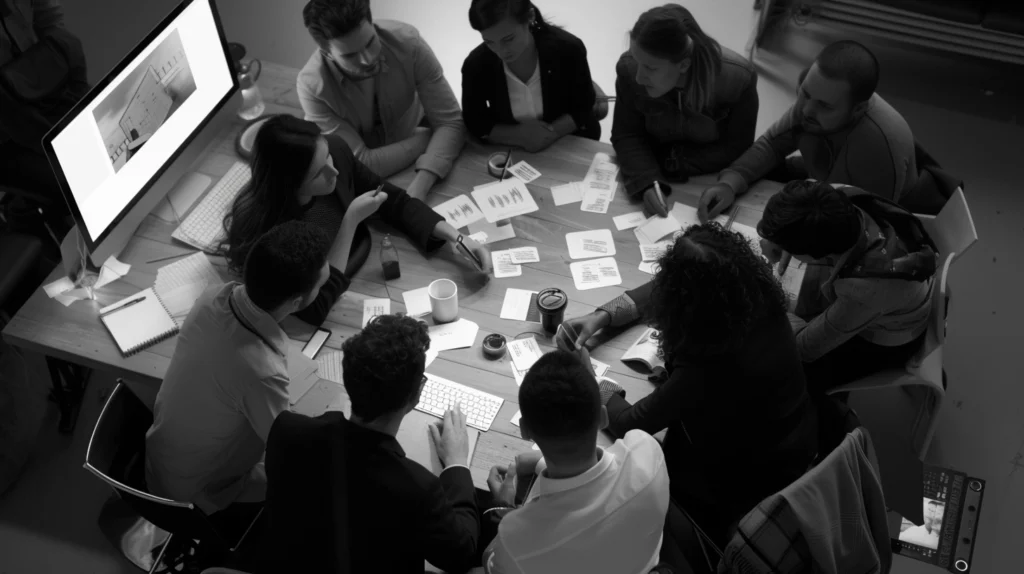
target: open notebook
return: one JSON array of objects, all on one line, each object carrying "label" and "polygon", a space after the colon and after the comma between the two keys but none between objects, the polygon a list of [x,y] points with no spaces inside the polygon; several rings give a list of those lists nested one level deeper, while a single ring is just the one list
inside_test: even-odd
[{"label": "open notebook", "polygon": [[130,356],[178,333],[178,326],[153,288],[148,288],[106,307],[100,309],[100,320],[111,334],[119,348],[123,356]]}]

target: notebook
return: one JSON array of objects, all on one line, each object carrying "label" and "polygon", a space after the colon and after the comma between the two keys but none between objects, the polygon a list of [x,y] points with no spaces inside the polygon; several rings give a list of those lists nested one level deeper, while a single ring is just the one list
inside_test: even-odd
[{"label": "notebook", "polygon": [[101,309],[100,310],[100,320],[111,334],[124,357],[130,356],[178,333],[179,327],[153,289],[149,288]]}]

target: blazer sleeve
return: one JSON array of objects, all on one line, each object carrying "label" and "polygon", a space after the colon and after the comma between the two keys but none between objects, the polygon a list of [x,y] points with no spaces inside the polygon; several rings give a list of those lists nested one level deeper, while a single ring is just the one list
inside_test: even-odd
[{"label": "blazer sleeve", "polygon": [[753,145],[759,106],[759,102],[756,84],[758,75],[751,73],[752,78],[732,106],[728,117],[721,127],[719,140],[703,148],[697,153],[686,159],[686,168],[688,173],[695,175],[699,174],[714,173],[726,168]]},{"label": "blazer sleeve", "polygon": [[414,53],[415,60],[413,64],[415,85],[426,116],[433,130],[426,152],[417,159],[415,165],[415,170],[425,170],[443,178],[447,176],[465,143],[465,127],[459,103],[444,74],[443,68],[428,44],[417,33],[417,46]]},{"label": "blazer sleeve", "polygon": [[655,388],[654,392],[632,405],[618,394],[613,394],[606,403],[609,419],[607,430],[620,439],[630,430],[639,429],[651,434],[662,431],[680,419],[685,424],[695,409],[705,408],[701,390],[704,385],[714,383],[707,379],[707,374],[700,371],[679,366],[673,369],[669,379],[661,385]]},{"label": "blazer sleeve", "polygon": [[474,566],[477,558],[477,545],[480,527],[479,516],[475,500],[475,490],[469,468],[458,466],[445,469],[438,480],[432,481],[427,491],[424,531],[425,558],[432,564],[448,572],[463,572]]},{"label": "blazer sleeve", "polygon": [[628,195],[635,196],[658,181],[665,192],[671,189],[664,176],[650,143],[645,123],[645,117],[636,106],[635,94],[627,65],[621,60],[617,66],[616,91],[611,141],[624,177],[624,184]]},{"label": "blazer sleeve", "polygon": [[587,125],[593,116],[596,99],[591,73],[589,67],[586,48],[582,41],[577,40],[571,44],[566,51],[567,57],[565,61],[568,65],[571,76],[567,87],[568,91],[569,105],[568,113],[573,118],[578,130]]},{"label": "blazer sleeve", "polygon": [[488,107],[489,95],[488,85],[489,76],[486,69],[486,54],[481,54],[475,49],[465,60],[462,67],[462,101],[464,122],[469,133],[480,139],[486,139],[498,123],[498,119],[493,107]]}]

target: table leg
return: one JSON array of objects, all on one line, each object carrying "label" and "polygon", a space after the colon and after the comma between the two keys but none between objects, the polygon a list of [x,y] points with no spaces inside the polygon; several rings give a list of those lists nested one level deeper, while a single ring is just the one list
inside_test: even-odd
[{"label": "table leg", "polygon": [[63,434],[70,434],[74,431],[85,389],[91,371],[87,368],[50,357],[45,357],[53,388],[51,392],[50,399],[57,403],[60,411],[59,431]]}]

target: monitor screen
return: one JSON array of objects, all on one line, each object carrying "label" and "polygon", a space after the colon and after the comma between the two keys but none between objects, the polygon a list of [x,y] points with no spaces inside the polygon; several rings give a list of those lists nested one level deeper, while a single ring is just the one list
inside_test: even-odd
[{"label": "monitor screen", "polygon": [[213,0],[185,0],[94,88],[45,138],[44,144],[67,201],[90,248],[103,239],[234,92],[237,86]]}]

